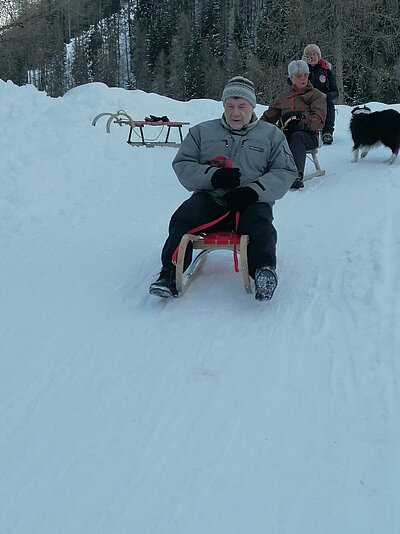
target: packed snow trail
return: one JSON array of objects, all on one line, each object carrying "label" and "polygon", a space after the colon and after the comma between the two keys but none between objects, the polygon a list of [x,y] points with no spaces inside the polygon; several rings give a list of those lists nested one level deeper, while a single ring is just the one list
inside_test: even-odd
[{"label": "packed snow trail", "polygon": [[[0,82],[0,120],[8,127],[1,148],[0,240],[3,246],[0,267],[0,534],[161,534],[292,534],[296,532],[311,534],[399,534],[400,465],[399,352],[400,191],[399,162],[388,167],[386,148],[373,150],[363,162],[351,164],[351,142],[347,127],[351,109],[339,105],[334,146],[321,148],[319,158],[327,175],[307,183],[303,191],[290,192],[274,207],[278,235],[278,288],[271,303],[259,303],[245,293],[240,275],[235,273],[230,252],[213,252],[183,298],[165,302],[148,295],[148,287],[159,271],[159,257],[172,211],[189,195],[179,184],[171,168],[174,149],[134,149],[126,145],[128,131],[116,126],[106,135],[104,125],[90,126],[95,114],[121,109],[138,118],[151,113],[194,123],[219,115],[222,103],[203,100],[182,103],[139,91],[110,90],[100,83],[82,86],[55,100],[33,89]],[[25,119],[23,139],[19,117]],[[372,109],[382,109],[383,104],[371,103]]]}]

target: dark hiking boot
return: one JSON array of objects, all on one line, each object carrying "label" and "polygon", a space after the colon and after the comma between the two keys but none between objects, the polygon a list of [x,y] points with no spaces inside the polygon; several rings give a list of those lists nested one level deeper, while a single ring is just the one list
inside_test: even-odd
[{"label": "dark hiking boot", "polygon": [[303,178],[303,173],[299,172],[298,175],[298,176],[291,186],[291,189],[299,189],[304,187]]},{"label": "dark hiking boot", "polygon": [[175,276],[175,269],[165,269],[163,268],[160,272],[158,279],[150,285],[149,294],[164,298],[178,297],[178,292],[176,287]]},{"label": "dark hiking boot", "polygon": [[277,286],[278,279],[274,269],[268,266],[264,266],[256,270],[254,281],[256,290],[255,295],[255,299],[261,301],[270,300],[272,297]]},{"label": "dark hiking boot", "polygon": [[328,132],[324,132],[322,138],[323,144],[329,145],[333,143],[333,137],[332,133]]}]

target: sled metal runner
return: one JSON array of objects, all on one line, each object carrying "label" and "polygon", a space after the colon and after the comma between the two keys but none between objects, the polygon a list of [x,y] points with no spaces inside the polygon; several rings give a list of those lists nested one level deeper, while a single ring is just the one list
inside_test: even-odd
[{"label": "sled metal runner", "polygon": [[[248,271],[247,247],[249,239],[248,235],[239,235],[233,232],[214,232],[200,235],[190,234],[185,234],[182,238],[179,246],[176,264],[176,285],[179,296],[182,296],[192,282],[194,277],[201,267],[208,254],[214,250],[220,249],[231,250],[235,253],[237,251],[240,256],[238,271],[241,272],[246,293],[252,293],[253,291]],[[189,244],[192,244],[194,250],[200,250],[199,254],[194,258],[185,273],[183,272],[185,255]]]},{"label": "sled metal runner", "polygon": [[314,148],[316,149],[311,150],[306,153],[308,159],[314,164],[315,170],[314,172],[305,175],[302,181],[306,181],[312,179],[312,178],[321,176],[325,175],[326,170],[322,170],[319,162],[317,154],[318,154],[318,148]]},{"label": "sled metal runner", "polygon": [[318,151],[321,147],[323,143],[322,138],[322,131],[318,131],[318,147],[313,149],[306,152],[306,156],[313,164],[315,168],[315,171],[304,176],[303,181],[309,180],[313,178],[325,175],[325,170],[322,170],[318,159]]}]

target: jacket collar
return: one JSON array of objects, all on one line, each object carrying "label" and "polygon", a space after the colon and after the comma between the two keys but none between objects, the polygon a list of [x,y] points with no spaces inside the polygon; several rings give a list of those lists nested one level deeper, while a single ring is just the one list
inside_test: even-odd
[{"label": "jacket collar", "polygon": [[305,88],[304,89],[300,89],[294,84],[290,87],[291,91],[295,94],[297,95],[301,95],[305,94],[310,91],[314,89],[314,87],[311,83],[309,80]]}]

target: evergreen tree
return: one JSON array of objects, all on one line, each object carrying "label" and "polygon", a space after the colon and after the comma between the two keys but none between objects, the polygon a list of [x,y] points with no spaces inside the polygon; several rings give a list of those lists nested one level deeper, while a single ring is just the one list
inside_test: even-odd
[{"label": "evergreen tree", "polygon": [[136,20],[133,27],[131,42],[131,53],[132,75],[132,88],[146,90],[151,90],[150,79],[151,81],[151,76],[150,67],[148,59],[147,38],[147,33],[145,23]]},{"label": "evergreen tree", "polygon": [[188,99],[199,98],[204,97],[205,93],[204,61],[205,56],[204,51],[204,47],[199,29],[195,28],[190,38],[189,42],[187,58],[187,71],[185,92]]},{"label": "evergreen tree", "polygon": [[[159,92],[180,99],[208,97],[219,99],[222,88],[227,79],[236,74],[248,75],[254,81],[261,101],[267,102],[286,87],[288,61],[301,57],[304,46],[312,42],[319,44],[325,58],[332,63],[343,102],[350,103],[378,100],[389,103],[398,100],[400,33],[399,0],[332,0],[328,5],[316,0],[193,0],[39,0],[1,0],[0,12],[0,77],[21,84],[30,81],[54,96],[62,94],[72,85],[94,80],[114,85]],[[65,42],[75,41],[72,79],[65,67]]]},{"label": "evergreen tree", "polygon": [[187,91],[188,81],[188,55],[190,36],[190,21],[188,16],[184,11],[180,16],[176,33],[172,40],[169,65],[170,65],[169,89],[167,93],[168,96],[181,100],[185,100],[188,96]]},{"label": "evergreen tree", "polygon": [[80,38],[74,38],[74,50],[72,66],[72,75],[75,85],[78,86],[89,82],[88,67],[88,56],[85,47],[85,41],[82,37]]}]

